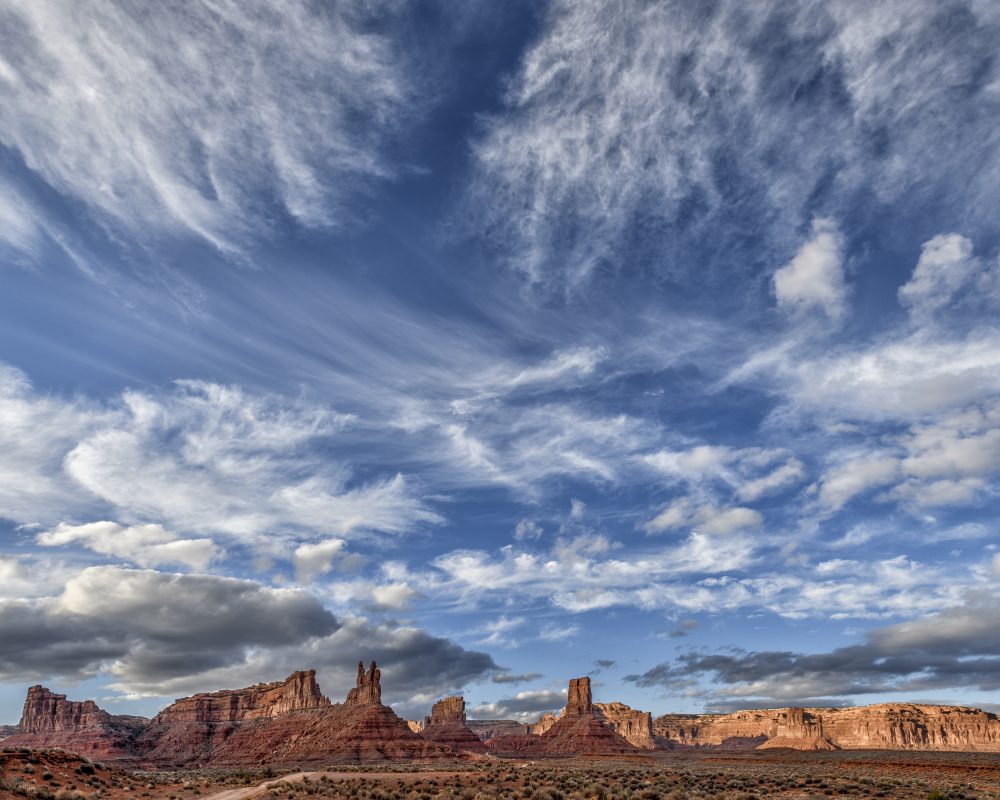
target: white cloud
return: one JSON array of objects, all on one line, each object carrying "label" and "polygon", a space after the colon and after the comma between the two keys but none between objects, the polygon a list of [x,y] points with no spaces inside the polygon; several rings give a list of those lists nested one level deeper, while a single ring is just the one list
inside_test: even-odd
[{"label": "white cloud", "polygon": [[0,582],[10,582],[23,577],[26,573],[19,559],[12,556],[1,555],[0,558]]},{"label": "white cloud", "polygon": [[773,278],[774,289],[778,304],[787,310],[798,313],[819,307],[830,319],[839,320],[845,312],[847,291],[844,277],[843,262],[843,241],[835,222],[829,219],[817,218],[812,222],[812,236],[799,250],[789,263],[775,272]]},{"label": "white cloud", "polygon": [[333,567],[334,559],[343,554],[347,543],[344,539],[335,538],[313,543],[305,543],[298,546],[295,550],[293,557],[297,580],[308,583],[320,575],[328,573]]},{"label": "white cloud", "polygon": [[[653,3],[624,14],[613,0],[583,3],[561,0],[551,4],[507,89],[504,108],[487,119],[484,135],[474,144],[476,183],[470,205],[483,210],[471,220],[477,232],[484,230],[511,266],[535,281],[575,285],[597,271],[623,263],[638,225],[649,257],[664,271],[688,272],[691,260],[675,257],[687,235],[700,242],[711,236],[718,250],[746,251],[748,220],[769,254],[792,251],[803,216],[819,205],[823,213],[845,217],[867,192],[885,205],[905,205],[913,194],[957,201],[977,220],[989,221],[989,199],[997,182],[996,92],[983,89],[971,99],[953,88],[995,86],[996,67],[983,68],[992,51],[998,21],[987,3],[961,5],[970,24],[939,35],[934,3],[896,1],[859,7],[808,0],[760,6],[730,0],[706,6],[671,2]],[[836,280],[828,280],[790,298],[818,298],[821,307],[838,316],[843,309]],[[711,279],[711,265],[697,259],[698,277]],[[733,261],[725,260],[725,280],[732,280]]]},{"label": "white cloud", "polygon": [[326,534],[339,538],[375,531],[400,534],[421,525],[441,520],[415,496],[413,486],[401,473],[355,484],[350,466],[332,455],[337,436],[356,421],[323,405],[202,382],[181,382],[159,393],[126,391],[119,402],[93,403],[49,397],[36,393],[22,373],[3,367],[0,376],[0,514],[16,523],[55,526],[68,518],[116,516],[124,526],[156,524],[173,531],[228,536],[249,541],[268,534],[298,538]]},{"label": "white cloud", "polygon": [[544,532],[542,527],[537,523],[532,520],[526,519],[522,519],[516,525],[514,531],[514,538],[519,541],[532,540],[536,540],[540,538]]},{"label": "white cloud", "polygon": [[304,226],[343,224],[351,219],[349,199],[370,180],[393,174],[382,153],[383,145],[411,109],[412,89],[402,44],[367,28],[363,9],[315,11],[307,2],[289,2],[278,12],[264,3],[192,2],[180,16],[156,4],[141,7],[92,2],[15,2],[7,4],[8,27],[0,101],[10,114],[0,139],[59,192],[79,199],[107,219],[142,233],[176,229],[203,238],[225,250],[241,249],[245,240],[270,226],[275,215],[265,197]]},{"label": "white cloud", "polygon": [[690,499],[684,498],[671,504],[653,519],[644,525],[645,532],[653,534],[679,528],[694,528],[703,533],[726,535],[742,530],[759,527],[763,522],[763,516],[758,511],[744,507],[719,508],[709,505],[695,506]]},{"label": "white cloud", "polygon": [[899,288],[898,294],[900,301],[919,322],[927,322],[937,311],[956,307],[956,297],[964,290],[971,289],[977,293],[973,300],[978,302],[1000,299],[995,292],[1000,286],[997,280],[1000,275],[1000,265],[996,262],[985,262],[973,256],[973,245],[969,239],[959,234],[941,234],[923,244],[919,260],[909,281]]},{"label": "white cloud", "polygon": [[899,477],[899,463],[896,457],[882,455],[866,455],[851,459],[826,471],[822,477],[818,487],[820,503],[830,510],[838,510],[854,497],[872,488],[883,486],[893,483]]},{"label": "white cloud", "polygon": [[60,523],[56,528],[38,535],[36,539],[42,546],[51,547],[78,544],[100,554],[117,557],[145,567],[173,564],[182,564],[196,570],[204,570],[211,562],[219,560],[225,553],[210,539],[184,539],[156,524],[125,526],[109,521],[98,521],[79,525]]},{"label": "white cloud", "polygon": [[641,461],[671,481],[684,483],[699,489],[709,488],[716,482],[729,488],[739,500],[749,502],[791,487],[805,478],[805,469],[803,463],[783,449],[737,448],[714,445],[698,445],[686,450],[661,450],[641,456]]}]

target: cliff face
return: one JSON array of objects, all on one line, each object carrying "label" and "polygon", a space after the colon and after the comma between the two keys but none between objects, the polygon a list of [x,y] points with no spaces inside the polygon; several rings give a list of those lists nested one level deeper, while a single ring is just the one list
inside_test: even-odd
[{"label": "cliff face", "polygon": [[604,704],[598,703],[593,706],[596,717],[605,724],[610,726],[621,736],[635,747],[647,750],[654,750],[657,746],[654,739],[651,713],[633,709],[625,704],[618,702]]},{"label": "cliff face", "polygon": [[466,726],[465,702],[462,696],[448,696],[433,705],[431,715],[425,718],[422,731],[423,737],[448,746],[458,751],[485,753],[486,748],[480,738]]},{"label": "cliff face", "polygon": [[654,720],[654,734],[677,744],[699,746],[707,745],[740,748],[760,747],[764,749],[783,747],[799,749],[872,749],[1000,751],[1000,722],[994,714],[962,707],[903,704],[881,704],[845,709],[797,708],[744,711],[726,715],[665,715]]},{"label": "cliff face", "polygon": [[315,670],[294,672],[286,680],[239,689],[198,694],[178,700],[159,713],[153,720],[153,724],[205,723],[214,724],[252,719],[271,718],[299,710],[329,706],[331,702],[321,693],[315,678]]}]

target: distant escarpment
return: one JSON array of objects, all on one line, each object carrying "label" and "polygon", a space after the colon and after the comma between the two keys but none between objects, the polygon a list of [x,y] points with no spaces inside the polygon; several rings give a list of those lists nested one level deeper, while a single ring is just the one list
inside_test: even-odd
[{"label": "distant escarpment", "polygon": [[897,703],[848,708],[790,708],[741,711],[722,715],[688,715],[668,714],[653,720],[653,734],[674,746],[706,746],[727,749],[772,749],[784,747],[802,750],[833,749],[875,749],[1000,752],[1000,722],[995,714],[964,707]]}]

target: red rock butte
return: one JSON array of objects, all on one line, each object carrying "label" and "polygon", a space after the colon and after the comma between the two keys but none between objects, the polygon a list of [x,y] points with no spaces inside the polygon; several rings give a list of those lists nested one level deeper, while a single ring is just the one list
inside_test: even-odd
[{"label": "red rock butte", "polygon": [[373,660],[367,669],[359,662],[356,682],[343,703],[333,703],[321,693],[314,670],[295,672],[284,681],[194,695],[177,700],[151,719],[109,714],[90,700],[74,702],[39,685],[28,689],[20,725],[3,743],[7,747],[58,748],[126,766],[165,769],[211,766],[308,765],[423,759],[481,758],[485,754],[519,757],[613,756],[662,749],[703,748],[713,750],[794,748],[800,750],[861,749],[933,750],[1000,752],[1000,722],[994,714],[971,708],[900,703],[854,708],[784,708],[709,715],[667,714],[657,718],[619,702],[593,703],[589,677],[571,679],[565,709],[527,726],[512,720],[467,720],[464,697],[452,695],[438,701],[421,723],[407,723],[381,702],[381,672]]}]

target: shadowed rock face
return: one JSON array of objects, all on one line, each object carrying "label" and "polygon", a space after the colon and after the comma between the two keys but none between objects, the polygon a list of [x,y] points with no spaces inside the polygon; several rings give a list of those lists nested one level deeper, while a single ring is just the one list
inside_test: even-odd
[{"label": "shadowed rock face", "polygon": [[635,747],[648,750],[656,749],[657,745],[654,738],[651,713],[633,709],[627,705],[619,702],[606,703],[608,704],[597,703],[593,706],[596,717],[605,724],[610,726],[621,736]]},{"label": "shadowed rock face", "polygon": [[592,711],[592,702],[590,678],[588,677],[577,678],[571,679],[569,683],[565,713],[567,715],[576,715],[587,714]]},{"label": "shadowed rock face", "polygon": [[724,715],[665,715],[654,720],[654,734],[672,743],[682,745],[736,747],[743,741],[764,749],[786,747],[805,750],[842,748],[847,749],[952,750],[1000,752],[1000,722],[994,714],[963,707],[908,704],[879,704],[870,706],[840,709],[818,708],[795,708],[742,711]]}]

